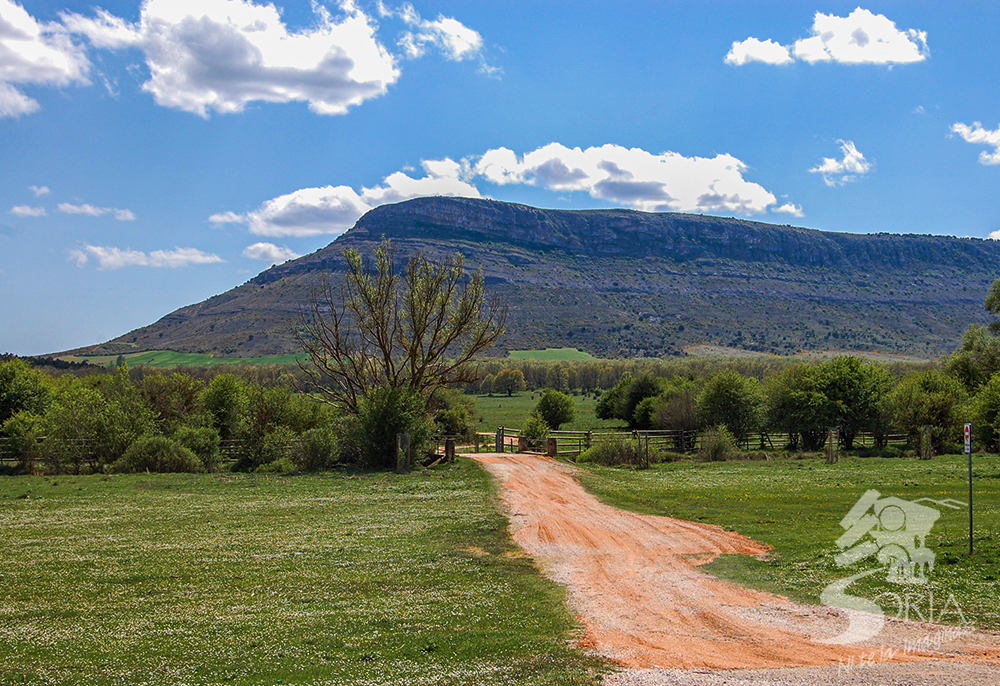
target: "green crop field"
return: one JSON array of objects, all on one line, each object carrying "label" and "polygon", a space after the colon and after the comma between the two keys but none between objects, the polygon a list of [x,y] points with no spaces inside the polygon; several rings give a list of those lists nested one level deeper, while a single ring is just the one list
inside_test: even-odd
[{"label": "green crop field", "polygon": [[539,350],[513,350],[509,352],[509,357],[515,359],[549,361],[560,361],[593,360],[598,359],[593,356],[580,350],[573,348],[548,348]]},{"label": "green crop field", "polygon": [[490,477],[473,462],[463,461],[403,477],[392,474],[331,474],[283,477],[223,474],[12,477],[0,479],[0,522],[5,538],[0,554],[3,602],[0,606],[0,684],[99,684],[595,684],[604,665],[568,645],[577,627],[564,607],[563,588],[541,577],[531,561],[513,545]]},{"label": "green crop field", "polygon": [[[197,366],[207,366],[242,364],[293,364],[298,360],[305,359],[306,355],[298,354],[280,355],[249,358],[216,358],[209,354],[181,353],[170,351],[149,351],[140,353],[127,354],[123,356],[129,365],[148,365],[152,367]],[[68,356],[61,358],[68,361],[79,362],[86,361],[96,365],[106,365],[117,360],[117,356]]]},{"label": "green crop field", "polygon": [[[470,396],[476,401],[477,419],[482,418],[476,425],[476,430],[486,432],[494,432],[498,426],[520,428],[537,403],[541,392],[529,392],[525,391],[509,397],[501,395],[476,395]],[[576,404],[576,418],[572,423],[560,427],[561,430],[581,430],[611,428],[621,428],[625,426],[618,420],[598,420],[594,412],[598,401],[592,396],[573,396]]]},{"label": "green crop field", "polygon": [[[744,556],[721,556],[704,570],[762,590],[777,592],[805,602],[818,603],[821,590],[829,583],[874,565],[859,562],[847,569],[835,565],[836,541],[844,532],[839,523],[868,488],[906,500],[927,499],[968,501],[966,457],[953,455],[922,461],[914,459],[846,458],[831,466],[818,459],[701,463],[683,462],[658,465],[648,470],[631,470],[587,465],[581,473],[584,486],[610,504],[639,512],[717,524],[775,547],[767,561]],[[939,613],[952,593],[966,620],[981,628],[1000,630],[1000,611],[995,600],[1000,568],[1000,457],[976,455],[974,474],[975,555],[967,555],[968,511],[930,505],[942,513],[925,542],[937,558],[927,587],[889,583],[884,573],[861,580],[847,592],[879,602],[887,615],[896,616],[899,606],[927,616],[931,591]],[[961,623],[961,615],[952,611],[940,619],[947,623]],[[901,595],[910,596],[911,602],[898,602]]]}]

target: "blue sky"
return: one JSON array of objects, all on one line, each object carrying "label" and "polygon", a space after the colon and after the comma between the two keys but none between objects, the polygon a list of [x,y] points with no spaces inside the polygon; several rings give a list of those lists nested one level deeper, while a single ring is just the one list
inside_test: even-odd
[{"label": "blue sky", "polygon": [[324,247],[370,207],[421,195],[476,195],[552,208],[624,207],[717,214],[834,231],[944,234],[985,238],[1000,229],[1000,97],[995,35],[1000,24],[1000,3],[871,2],[858,3],[417,1],[409,4],[288,0],[265,6],[246,0],[163,0],[103,2],[0,0],[0,351],[37,354],[101,342],[244,282],[272,263]]}]

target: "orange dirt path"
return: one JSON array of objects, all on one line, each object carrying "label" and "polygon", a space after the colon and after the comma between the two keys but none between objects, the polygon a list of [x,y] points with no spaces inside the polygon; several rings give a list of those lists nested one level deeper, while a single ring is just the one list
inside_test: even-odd
[{"label": "orange dirt path", "polygon": [[502,499],[509,511],[515,542],[538,561],[546,575],[568,587],[569,602],[586,631],[579,645],[630,668],[744,669],[833,664],[862,659],[878,650],[880,661],[959,657],[965,660],[1000,662],[1000,636],[986,632],[969,633],[933,652],[903,654],[904,642],[918,640],[941,627],[889,619],[880,634],[866,643],[843,646],[816,642],[840,634],[849,623],[840,610],[794,603],[785,598],[743,588],[701,572],[698,568],[721,554],[766,554],[770,547],[716,526],[627,512],[608,506],[586,492],[574,477],[574,468],[547,458],[515,454],[468,454],[486,467],[501,482]]}]

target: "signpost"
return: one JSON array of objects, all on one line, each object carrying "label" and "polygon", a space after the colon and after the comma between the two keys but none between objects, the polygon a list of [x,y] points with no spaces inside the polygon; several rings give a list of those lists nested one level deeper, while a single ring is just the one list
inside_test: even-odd
[{"label": "signpost", "polygon": [[967,422],[964,426],[964,433],[965,451],[968,456],[968,473],[969,495],[969,555],[973,554],[973,488],[972,457],[971,424]]}]

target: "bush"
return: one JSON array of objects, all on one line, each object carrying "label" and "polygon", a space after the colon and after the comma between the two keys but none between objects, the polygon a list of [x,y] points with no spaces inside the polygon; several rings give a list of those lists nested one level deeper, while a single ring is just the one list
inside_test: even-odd
[{"label": "bush", "polygon": [[278,425],[274,427],[267,433],[260,437],[249,436],[244,439],[239,452],[237,462],[233,467],[234,471],[253,471],[261,466],[289,456],[292,449],[292,445],[297,437],[293,431],[287,427]]},{"label": "bush", "polygon": [[34,472],[36,462],[43,455],[37,438],[40,419],[36,414],[22,410],[15,413],[3,423],[1,434],[6,436],[10,439],[9,446],[17,457],[18,462],[16,472],[27,474]]},{"label": "bush", "polygon": [[305,471],[316,471],[334,467],[340,460],[340,446],[334,427],[318,427],[307,431],[302,435],[296,448],[293,452],[293,460],[298,468]]},{"label": "bush", "polygon": [[643,465],[643,452],[639,442],[628,438],[614,436],[609,440],[598,443],[578,456],[577,462],[591,462],[606,466],[614,466],[619,465],[637,467]]},{"label": "bush", "polygon": [[163,473],[185,472],[190,473],[205,472],[204,465],[194,453],[177,442],[165,437],[146,437],[138,440],[129,447],[123,456],[111,465],[111,471],[119,473],[136,473],[145,471]]},{"label": "bush", "polygon": [[721,425],[709,430],[702,435],[698,453],[698,459],[706,462],[722,461],[737,458],[740,454],[735,438],[725,425]]},{"label": "bush", "polygon": [[550,427],[537,410],[530,413],[521,430],[521,435],[528,439],[531,446],[538,446],[542,444],[548,436],[550,431]]},{"label": "bush", "polygon": [[219,432],[211,427],[195,427],[185,426],[178,429],[172,436],[175,441],[195,454],[201,461],[207,471],[212,471],[218,462],[220,442]]},{"label": "bush", "polygon": [[411,461],[416,462],[427,450],[429,437],[431,433],[431,423],[423,414],[424,402],[418,393],[410,389],[381,386],[370,390],[359,406],[358,414],[341,423],[339,429],[345,456],[361,466],[376,469],[394,469],[396,465],[396,434],[409,434]]},{"label": "bush", "polygon": [[561,425],[572,422],[575,416],[575,400],[570,396],[556,390],[549,389],[544,392],[536,405],[534,410],[552,430],[557,430]]},{"label": "bush", "polygon": [[253,471],[258,474],[280,474],[294,472],[296,471],[296,466],[290,458],[285,456],[259,466]]}]

